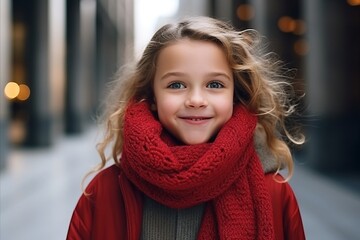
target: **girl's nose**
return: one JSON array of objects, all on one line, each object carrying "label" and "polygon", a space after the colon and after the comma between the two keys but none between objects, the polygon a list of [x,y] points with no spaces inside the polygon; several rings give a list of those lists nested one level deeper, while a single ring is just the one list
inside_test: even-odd
[{"label": "girl's nose", "polygon": [[203,93],[199,90],[194,90],[190,92],[189,92],[188,96],[185,102],[185,104],[187,107],[198,108],[204,107],[208,105],[208,102],[204,93]]}]

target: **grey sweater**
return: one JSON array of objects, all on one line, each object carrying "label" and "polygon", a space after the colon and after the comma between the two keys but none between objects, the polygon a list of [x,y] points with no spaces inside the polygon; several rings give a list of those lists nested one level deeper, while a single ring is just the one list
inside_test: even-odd
[{"label": "grey sweater", "polygon": [[175,209],[169,208],[145,196],[144,197],[143,214],[141,240],[149,240],[147,239],[156,240],[165,239],[188,240],[195,240],[200,227],[201,222],[204,209],[204,204],[185,209]]}]

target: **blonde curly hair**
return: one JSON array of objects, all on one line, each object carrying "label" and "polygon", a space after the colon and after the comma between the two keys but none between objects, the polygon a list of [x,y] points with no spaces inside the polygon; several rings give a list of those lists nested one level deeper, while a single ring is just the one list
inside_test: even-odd
[{"label": "blonde curly hair", "polygon": [[[183,39],[212,42],[219,46],[223,49],[233,73],[235,84],[234,103],[240,103],[244,105],[252,112],[258,116],[258,122],[266,133],[266,142],[278,165],[278,171],[283,167],[287,167],[289,179],[293,171],[293,159],[287,143],[302,144],[304,140],[302,135],[295,137],[288,131],[285,125],[285,118],[295,112],[295,106],[291,101],[291,87],[279,61],[277,61],[271,53],[262,53],[261,38],[255,30],[238,31],[228,23],[207,17],[195,17],[186,19],[175,24],[168,24],[160,28],[154,35],[145,49],[141,58],[133,67],[121,69],[117,75],[106,103],[103,119],[106,129],[104,138],[97,146],[102,162],[97,166],[96,171],[102,169],[111,158],[119,165],[123,144],[123,127],[125,111],[130,101],[153,101],[153,81],[156,69],[157,59],[161,50],[170,44]],[[106,151],[109,147],[112,153],[108,157]]]}]

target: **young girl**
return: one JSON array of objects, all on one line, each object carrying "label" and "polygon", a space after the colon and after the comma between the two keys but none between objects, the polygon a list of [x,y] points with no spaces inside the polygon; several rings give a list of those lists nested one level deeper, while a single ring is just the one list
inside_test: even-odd
[{"label": "young girl", "polygon": [[[266,58],[256,54],[258,39],[254,31],[237,31],[226,23],[206,17],[197,17],[166,25],[156,32],[133,71],[119,80],[110,97],[106,121],[107,130],[104,140],[98,145],[101,158],[100,171],[90,183],[75,208],[70,224],[67,239],[259,239],[305,239],[299,210],[293,191],[278,171],[286,166],[291,177],[293,166],[291,154],[283,138],[300,145],[303,140],[292,137],[286,129],[284,119],[295,110],[290,103],[284,87],[289,86],[278,73],[276,64],[267,53]],[[110,146],[115,164],[103,170],[109,158],[105,154],[105,149]]]}]

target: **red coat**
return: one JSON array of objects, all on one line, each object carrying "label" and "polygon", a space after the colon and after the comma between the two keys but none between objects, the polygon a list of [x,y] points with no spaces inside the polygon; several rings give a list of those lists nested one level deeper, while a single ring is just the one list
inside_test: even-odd
[{"label": "red coat", "polygon": [[[142,195],[126,178],[118,167],[114,165],[99,173],[91,182],[87,188],[86,193],[92,194],[87,197],[83,194],[80,198],[74,211],[71,220],[68,232],[67,239],[86,240],[90,239],[99,240],[110,240],[129,239],[134,240],[138,239],[141,232],[142,222]],[[268,185],[272,201],[274,216],[274,223],[276,239],[281,240],[285,239],[298,240],[303,240],[305,237],[301,217],[296,199],[292,190],[288,183],[278,183],[273,180],[272,174],[266,174],[265,178]],[[281,176],[277,174],[276,179],[283,180]]]}]

